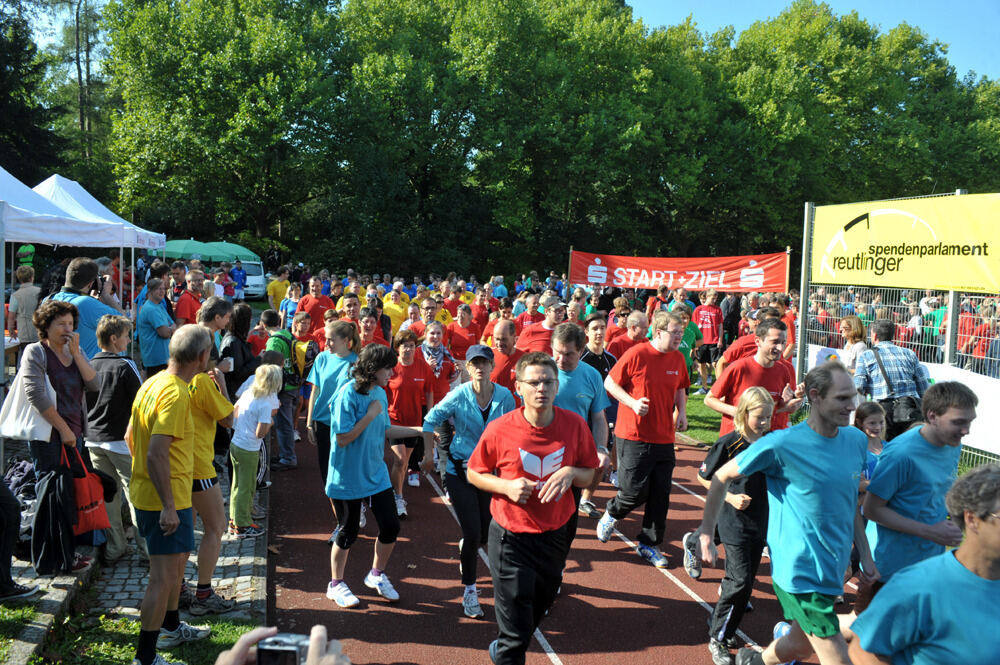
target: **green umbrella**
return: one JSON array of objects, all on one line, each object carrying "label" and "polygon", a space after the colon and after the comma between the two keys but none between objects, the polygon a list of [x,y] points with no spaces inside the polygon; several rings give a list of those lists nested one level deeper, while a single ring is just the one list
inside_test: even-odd
[{"label": "green umbrella", "polygon": [[223,241],[205,243],[212,247],[215,254],[221,260],[225,260],[230,261],[238,259],[242,261],[260,261],[261,259],[259,255],[244,247],[234,243]]},{"label": "green umbrella", "polygon": [[197,258],[202,260],[211,261],[216,260],[215,256],[220,254],[217,250],[207,243],[200,242],[193,239],[175,239],[167,241],[164,249],[152,253],[163,256],[167,258]]}]

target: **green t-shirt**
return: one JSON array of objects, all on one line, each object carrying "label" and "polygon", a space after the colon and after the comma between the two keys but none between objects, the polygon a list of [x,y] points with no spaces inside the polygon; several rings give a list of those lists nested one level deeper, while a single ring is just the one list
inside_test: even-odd
[{"label": "green t-shirt", "polygon": [[18,258],[18,266],[25,265],[31,266],[32,265],[35,252],[35,247],[31,244],[25,244],[18,247],[17,254],[27,253],[26,255]]},{"label": "green t-shirt", "polygon": [[698,342],[703,339],[703,335],[701,331],[693,322],[689,322],[682,339],[679,350],[684,356],[686,363],[689,376],[690,378],[693,363],[692,350]]},{"label": "green t-shirt", "polygon": [[940,307],[931,311],[928,315],[924,317],[926,324],[924,328],[924,337],[926,342],[932,343],[936,340],[944,320],[947,315],[947,307]]}]

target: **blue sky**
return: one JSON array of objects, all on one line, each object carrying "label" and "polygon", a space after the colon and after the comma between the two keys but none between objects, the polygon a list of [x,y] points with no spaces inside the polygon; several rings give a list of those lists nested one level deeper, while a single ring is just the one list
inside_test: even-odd
[{"label": "blue sky", "polygon": [[[835,14],[844,14],[856,9],[862,18],[886,31],[903,22],[918,27],[931,38],[948,45],[947,57],[961,79],[970,69],[993,80],[1000,80],[1000,0],[961,0],[954,4],[921,0],[874,0],[847,2],[827,0]],[[710,33],[731,24],[738,34],[755,22],[775,16],[790,4],[792,0],[700,0],[696,2],[679,2],[671,0],[630,0],[634,18],[640,18],[651,28],[682,23],[690,14],[700,31]]]}]

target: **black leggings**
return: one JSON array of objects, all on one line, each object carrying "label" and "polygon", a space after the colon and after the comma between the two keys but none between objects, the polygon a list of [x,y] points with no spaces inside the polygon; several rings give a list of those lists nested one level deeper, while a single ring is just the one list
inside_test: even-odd
[{"label": "black leggings", "polygon": [[[400,529],[400,522],[397,514],[393,490],[389,488],[370,497],[371,509],[379,528],[378,541],[388,545],[396,542]],[[357,538],[359,531],[361,504],[363,498],[346,500],[342,499],[333,499],[334,509],[341,526],[336,539],[337,546],[345,550],[349,549]]]},{"label": "black leggings", "polygon": [[317,449],[317,455],[318,469],[321,476],[322,485],[325,489],[327,479],[330,456],[331,442],[331,436],[330,425],[317,420],[313,420],[312,427]]},{"label": "black leggings", "polygon": [[463,541],[460,555],[462,584],[467,585],[475,584],[477,577],[477,568],[478,548],[482,545],[486,545],[488,538],[488,530],[491,519],[490,508],[491,494],[474,487],[464,478],[451,473],[446,473],[446,482],[449,492],[452,506],[458,518],[462,532]]}]

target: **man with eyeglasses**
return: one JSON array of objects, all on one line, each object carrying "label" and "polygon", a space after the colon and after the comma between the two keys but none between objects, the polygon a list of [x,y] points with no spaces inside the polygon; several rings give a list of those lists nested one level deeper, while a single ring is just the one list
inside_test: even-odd
[{"label": "man with eyeglasses", "polygon": [[557,366],[551,357],[539,351],[525,354],[516,365],[516,390],[523,398],[524,408],[505,414],[488,424],[468,464],[467,480],[481,490],[492,493],[491,512],[493,519],[489,529],[489,558],[494,587],[494,604],[499,634],[489,647],[491,662],[502,665],[523,665],[531,636],[556,596],[567,554],[567,524],[577,508],[570,488],[588,486],[599,463],[592,436],[584,420],[575,413],[553,406],[558,389]]},{"label": "man with eyeglasses", "polygon": [[[422,343],[424,338],[427,325],[431,322],[435,320],[438,309],[438,302],[433,298],[429,297],[420,302],[420,314],[421,320],[414,322],[409,325],[408,329],[416,334],[418,339],[418,343]],[[444,339],[442,343],[447,344],[447,339]]]},{"label": "man with eyeglasses", "polygon": [[597,525],[597,537],[602,542],[607,542],[613,533],[617,522],[639,506],[644,505],[642,527],[637,537],[637,554],[658,568],[667,568],[668,562],[659,547],[664,538],[672,475],[675,464],[675,431],[687,430],[686,404],[689,381],[684,357],[678,350],[685,328],[684,320],[679,314],[660,311],[654,315],[652,341],[631,347],[625,352],[611,370],[604,383],[609,395],[619,401],[615,432],[618,451],[618,492],[607,505],[607,509]]}]

